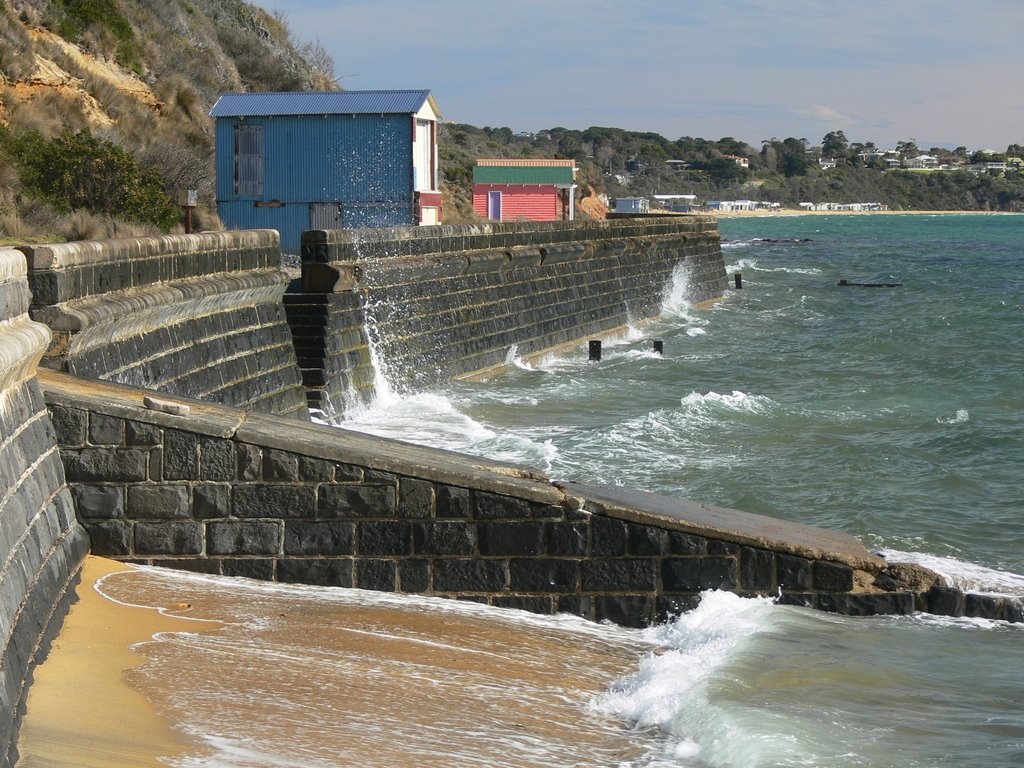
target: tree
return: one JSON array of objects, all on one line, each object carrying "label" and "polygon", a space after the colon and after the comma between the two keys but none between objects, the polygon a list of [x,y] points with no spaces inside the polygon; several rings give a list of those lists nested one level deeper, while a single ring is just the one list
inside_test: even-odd
[{"label": "tree", "polygon": [[778,154],[778,167],[786,177],[800,176],[805,174],[809,166],[806,151],[806,140],[791,137],[784,140],[781,144],[775,147]]},{"label": "tree", "polygon": [[728,157],[720,156],[709,161],[703,162],[695,162],[690,165],[692,169],[706,172],[711,181],[717,185],[721,185],[730,182],[744,180],[749,176],[749,171]]},{"label": "tree", "polygon": [[612,161],[616,156],[617,152],[614,146],[610,144],[603,144],[595,151],[595,158],[600,166],[608,170],[612,169]]},{"label": "tree", "polygon": [[727,154],[746,157],[750,150],[749,146],[744,142],[738,140],[731,137],[723,137],[716,142],[716,148],[723,154]]},{"label": "tree", "polygon": [[896,149],[897,154],[902,158],[907,157],[914,157],[920,154],[920,150],[916,144],[916,140],[912,138],[906,141],[901,141],[897,142]]},{"label": "tree", "polygon": [[828,132],[822,140],[822,152],[823,156],[838,158],[846,157],[848,151],[849,145],[847,138],[842,130]]}]

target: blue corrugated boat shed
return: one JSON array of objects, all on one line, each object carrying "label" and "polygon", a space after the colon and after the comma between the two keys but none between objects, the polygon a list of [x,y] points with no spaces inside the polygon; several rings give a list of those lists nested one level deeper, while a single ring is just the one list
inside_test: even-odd
[{"label": "blue corrugated boat shed", "polygon": [[[273,228],[280,232],[283,251],[299,254],[302,231],[312,229],[415,225],[439,218],[440,198],[436,151],[436,121],[440,116],[429,90],[247,93],[226,93],[219,98],[209,114],[216,119],[216,189],[218,213],[228,229]],[[437,206],[430,218],[423,214],[431,206]]]}]

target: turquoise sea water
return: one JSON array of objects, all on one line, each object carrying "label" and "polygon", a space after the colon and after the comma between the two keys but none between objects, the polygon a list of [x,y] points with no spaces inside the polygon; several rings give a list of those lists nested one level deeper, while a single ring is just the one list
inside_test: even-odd
[{"label": "turquoise sea water", "polygon": [[[1024,596],[1024,225],[1021,216],[864,216],[721,219],[724,254],[731,286],[738,271],[743,283],[709,311],[688,306],[684,271],[667,287],[663,317],[609,347],[600,363],[587,362],[585,352],[513,368],[488,384],[460,383],[439,394],[382,404],[359,420],[360,428],[400,435],[414,429],[420,439],[538,465],[557,477],[618,483],[849,532],[892,558],[925,563],[963,588]],[[697,642],[697,656],[655,657],[607,701],[612,710],[680,737],[683,765],[968,765],[1024,765],[1024,633],[1020,627],[929,618],[857,620],[723,600],[730,608],[694,619],[701,629],[687,634],[687,620],[651,632],[684,649]],[[749,618],[712,641],[701,634],[724,614]],[[722,652],[722,664],[696,682],[693,668]],[[840,280],[902,284],[891,288],[838,286]],[[651,691],[668,686],[670,699],[644,703]],[[664,357],[650,352],[654,338],[664,340]]]},{"label": "turquoise sea water", "polygon": [[[606,344],[603,361],[589,362],[585,348],[526,364],[510,349],[508,371],[488,383],[459,382],[436,392],[383,396],[343,426],[537,466],[554,477],[622,484],[846,531],[894,559],[922,562],[965,589],[1024,596],[1024,216],[864,216],[723,219],[720,224],[728,273],[741,273],[743,286],[707,310],[689,306],[685,269],[666,285],[662,317]],[[159,640],[146,649],[151,688],[169,688],[164,706],[213,753],[176,765],[552,765],[729,767],[819,766],[834,767],[1024,766],[1024,625],[925,616],[849,618],[711,592],[698,609],[669,624],[638,631],[417,598],[283,587],[150,572],[179,599],[185,589],[246,597],[233,603],[230,634]],[[259,695],[227,678],[213,691],[186,681],[172,660],[218,659],[226,644],[240,652],[249,668],[317,657],[316,739],[287,726],[288,711],[308,711],[308,695],[285,684]],[[325,651],[314,606],[366,605],[378,599],[392,612],[386,621],[358,625],[385,659],[370,660],[352,683],[352,651]],[[424,703],[387,717],[353,694],[383,676],[410,693],[433,690],[464,717],[429,740],[430,728],[415,717]],[[453,677],[450,666],[387,654],[388,642],[399,636],[446,651],[446,664],[469,668],[479,658],[484,679]],[[453,612],[498,627],[495,638],[480,629],[453,632]],[[339,756],[339,744],[365,741],[367,757]],[[903,284],[892,288],[838,287],[841,280]],[[529,659],[539,680],[512,670],[511,659]],[[131,585],[120,575],[102,587],[113,593]],[[267,696],[275,700],[274,714],[259,720]],[[416,630],[387,628],[399,620],[412,622]],[[653,339],[664,341],[664,356],[651,352]]]}]

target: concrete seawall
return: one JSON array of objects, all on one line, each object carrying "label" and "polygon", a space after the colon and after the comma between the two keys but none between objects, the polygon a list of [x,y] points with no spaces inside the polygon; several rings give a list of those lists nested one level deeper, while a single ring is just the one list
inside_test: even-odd
[{"label": "concrete seawall", "polygon": [[13,762],[17,729],[33,664],[46,653],[49,640],[56,634],[67,611],[72,592],[89,546],[85,533],[77,522],[71,496],[67,487],[53,429],[34,373],[51,337],[45,326],[28,319],[29,296],[24,256],[12,249],[0,249],[0,473],[4,479],[0,493],[0,708],[0,766]]},{"label": "concrete seawall", "polygon": [[53,337],[42,364],[85,377],[109,380],[299,418],[308,418],[300,377],[281,301],[289,279],[280,269],[279,237],[273,229],[54,244],[21,248],[28,260],[32,299],[31,316],[51,329]]},{"label": "concrete seawall", "polygon": [[1018,600],[962,593],[946,587],[926,569],[886,562],[848,535],[710,505],[611,486],[556,482],[536,470],[315,424],[169,396],[154,402],[147,391],[43,371],[39,373],[79,517],[90,534],[93,553],[127,561],[259,579],[443,596],[544,613],[564,612],[639,627],[695,606],[703,590],[718,589],[851,615],[906,614],[918,611],[1024,621]]},{"label": "concrete seawall", "polygon": [[373,396],[374,375],[368,354],[372,340],[396,390],[414,390],[466,375],[478,374],[503,364],[511,348],[526,356],[588,339],[658,315],[664,289],[677,267],[687,271],[691,300],[699,302],[721,297],[727,284],[715,220],[696,216],[665,219],[406,228],[367,231],[340,230],[304,232],[302,292],[290,292],[285,298],[311,405],[336,414]]},{"label": "concrete seawall", "polygon": [[146,391],[40,371],[75,503],[97,554],[135,562],[263,579],[446,596],[547,613],[565,612],[639,627],[694,606],[703,589],[724,589],[747,595],[779,596],[785,602],[856,614],[912,613],[917,597],[907,589],[884,590],[872,585],[888,565],[850,536],[740,512],[609,486],[554,482],[534,470],[319,425],[194,401],[166,398],[167,409],[146,407]]},{"label": "concrete seawall", "polygon": [[310,233],[301,290],[286,295],[275,232],[245,232],[0,249],[0,466],[5,481],[0,509],[0,635],[3,639],[0,765],[8,764],[30,670],[61,622],[87,549],[118,559],[234,576],[434,595],[640,626],[690,608],[705,589],[720,589],[855,615],[929,612],[1023,621],[1018,600],[955,591],[923,569],[887,563],[847,535],[713,506],[608,486],[556,482],[531,469],[311,424],[305,405],[370,397],[369,335],[413,387],[499,365],[513,344],[529,355],[658,314],[662,288],[679,264],[689,271],[694,300],[715,299],[725,290],[724,265],[713,220],[652,221]]}]

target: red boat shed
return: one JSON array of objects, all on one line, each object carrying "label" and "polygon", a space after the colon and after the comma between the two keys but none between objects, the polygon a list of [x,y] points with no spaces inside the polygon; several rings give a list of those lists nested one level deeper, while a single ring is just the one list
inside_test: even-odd
[{"label": "red boat shed", "polygon": [[575,218],[574,192],[576,167],[573,160],[551,159],[478,159],[473,169],[473,201],[475,213],[492,221],[508,221],[527,220],[538,221],[571,220]]}]

